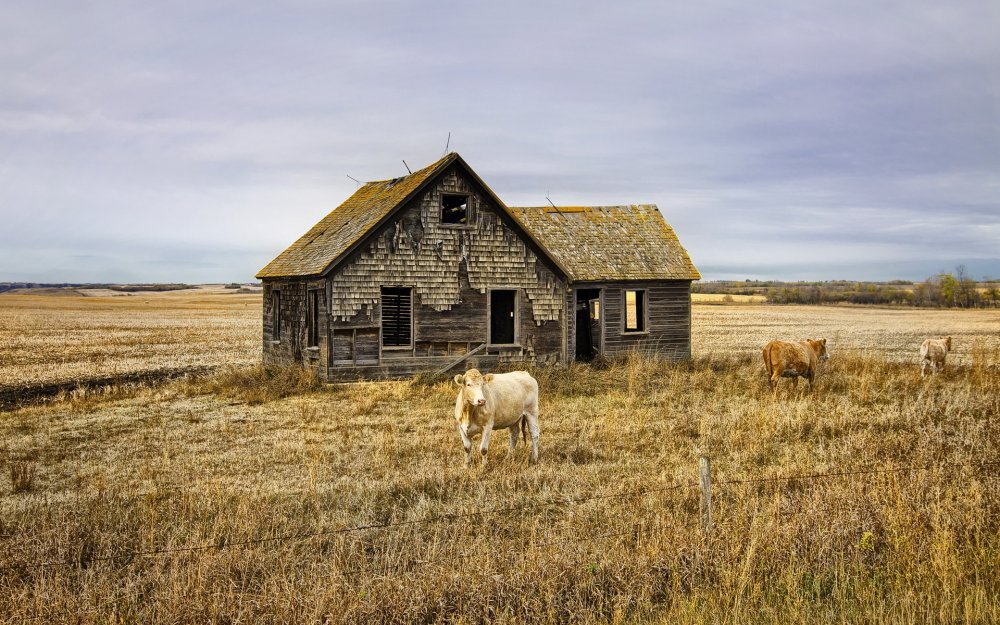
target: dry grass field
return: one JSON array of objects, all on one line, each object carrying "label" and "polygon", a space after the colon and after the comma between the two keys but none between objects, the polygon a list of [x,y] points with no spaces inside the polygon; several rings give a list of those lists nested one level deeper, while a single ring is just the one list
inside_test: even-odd
[{"label": "dry grass field", "polygon": [[[1000,621],[1000,357],[997,314],[860,309],[698,305],[694,311],[696,357],[691,363],[665,364],[634,358],[592,367],[535,370],[542,392],[541,463],[529,467],[523,445],[507,458],[505,436],[495,436],[488,466],[466,469],[451,415],[454,385],[430,379],[323,387],[301,373],[246,367],[149,388],[74,394],[64,401],[0,413],[0,622],[170,623],[923,623]],[[783,387],[775,399],[767,388],[758,352],[768,338],[827,334],[833,351],[812,395]],[[259,304],[202,311],[218,331],[220,345],[256,345]],[[920,379],[914,353],[922,333],[955,335],[958,355],[943,375]],[[702,453],[713,459],[714,529],[700,527],[697,464]],[[0,295],[0,314],[30,328],[31,307],[13,316]],[[215,362],[253,360],[200,347]],[[158,309],[144,328],[161,324]]]}]

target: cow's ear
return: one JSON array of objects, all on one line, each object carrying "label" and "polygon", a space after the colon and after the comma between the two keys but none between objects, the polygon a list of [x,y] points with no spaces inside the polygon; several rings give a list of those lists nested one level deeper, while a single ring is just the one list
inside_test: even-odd
[{"label": "cow's ear", "polygon": [[827,340],[826,338],[822,338],[821,340],[820,338],[820,343],[825,346],[827,344]]},{"label": "cow's ear", "polygon": [[462,386],[464,383],[464,376],[460,374],[454,376],[454,381],[457,385]]},{"label": "cow's ear", "polygon": [[487,375],[483,376],[483,380],[485,383],[489,383],[493,381],[494,375],[495,374],[485,374]]}]

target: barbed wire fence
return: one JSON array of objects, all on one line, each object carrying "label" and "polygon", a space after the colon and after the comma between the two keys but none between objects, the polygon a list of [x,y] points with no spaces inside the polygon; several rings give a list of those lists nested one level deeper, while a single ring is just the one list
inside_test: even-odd
[{"label": "barbed wire fence", "polygon": [[[699,459],[699,481],[674,483],[655,487],[625,490],[582,497],[559,497],[513,505],[492,507],[466,512],[440,514],[417,519],[363,524],[305,532],[298,532],[233,540],[221,536],[212,542],[198,545],[140,550],[123,550],[119,553],[87,558],[87,567],[95,563],[122,563],[126,565],[136,560],[178,554],[225,550],[259,545],[301,542],[314,538],[454,522],[465,519],[556,507],[576,506],[598,501],[627,499],[686,490],[700,492],[700,519],[682,526],[689,528],[700,527],[707,537],[713,531],[713,489],[719,488],[880,475],[894,475],[939,470],[972,470],[981,476],[1000,477],[1000,461],[953,462],[887,467],[868,467],[845,470],[762,477],[747,477],[712,481],[710,458],[704,456]],[[334,575],[345,578],[363,574],[386,575],[403,570],[411,571],[432,565],[459,561],[483,555],[479,550],[425,559],[415,559],[379,567],[361,567],[334,570]],[[642,531],[643,523],[637,523],[620,530],[586,536],[568,537],[530,544],[531,549],[543,549],[571,544],[590,543],[613,538],[636,535]],[[46,569],[61,567],[84,567],[79,558],[53,561],[33,561],[1,566],[0,572]],[[90,608],[47,612],[21,617],[21,621],[34,621],[68,615],[83,615],[98,612],[118,603],[120,597],[114,596],[110,600]],[[784,516],[798,514],[792,511]]]}]

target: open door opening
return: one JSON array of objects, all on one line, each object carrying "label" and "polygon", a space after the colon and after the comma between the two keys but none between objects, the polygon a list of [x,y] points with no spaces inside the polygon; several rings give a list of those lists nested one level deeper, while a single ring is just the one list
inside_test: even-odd
[{"label": "open door opening", "polygon": [[497,345],[511,345],[516,343],[516,290],[492,290],[490,294],[490,319],[489,330],[490,344]]},{"label": "open door opening", "polygon": [[601,289],[578,289],[576,299],[576,327],[575,356],[577,360],[590,361],[600,353],[601,344],[602,324],[601,317],[603,313],[600,308]]}]

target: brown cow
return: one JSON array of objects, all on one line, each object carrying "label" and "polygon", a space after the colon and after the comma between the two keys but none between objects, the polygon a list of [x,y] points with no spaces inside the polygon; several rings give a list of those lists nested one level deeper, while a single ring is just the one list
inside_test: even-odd
[{"label": "brown cow", "polygon": [[951,349],[951,336],[940,339],[926,339],[922,344],[920,348],[921,364],[921,376],[925,377],[927,369],[930,369],[932,374],[944,368],[946,358]]},{"label": "brown cow", "polygon": [[798,376],[808,379],[811,392],[819,363],[828,360],[829,356],[826,346],[827,341],[824,337],[820,339],[808,339],[793,343],[778,341],[770,341],[763,350],[763,357],[771,388],[777,393],[777,383],[781,377],[792,377],[793,388],[797,386]]}]

